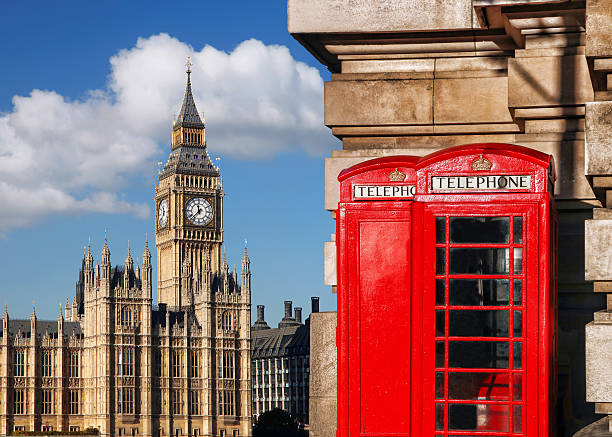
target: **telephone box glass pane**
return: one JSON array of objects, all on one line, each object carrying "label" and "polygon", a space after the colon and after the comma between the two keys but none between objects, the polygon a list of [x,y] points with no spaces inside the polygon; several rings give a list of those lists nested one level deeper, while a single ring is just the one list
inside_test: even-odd
[{"label": "telephone box glass pane", "polygon": [[521,337],[522,335],[522,311],[514,311],[513,328],[513,333],[514,337]]},{"label": "telephone box glass pane", "polygon": [[443,341],[437,341],[436,344],[436,360],[435,358],[436,363],[436,367],[439,368],[445,367],[445,346]]},{"label": "telephone box glass pane", "polygon": [[508,267],[508,249],[502,248],[450,248],[450,274],[507,274],[509,270]]},{"label": "telephone box glass pane", "polygon": [[446,221],[445,217],[436,217],[436,242],[439,243],[445,243],[446,239],[445,234],[446,228],[445,223],[446,225]]},{"label": "telephone box glass pane", "polygon": [[513,408],[513,432],[517,433],[521,433],[522,431],[522,407],[519,405],[515,405]]},{"label": "telephone box glass pane", "polygon": [[513,249],[514,253],[514,274],[518,274],[522,273],[523,257],[523,252],[522,248],[515,248]]},{"label": "telephone box glass pane", "polygon": [[444,430],[444,404],[435,404],[435,429],[438,430]]},{"label": "telephone box glass pane", "polygon": [[510,400],[509,392],[510,393],[507,374],[479,372],[449,372],[449,399],[462,400]]},{"label": "telephone box glass pane", "polygon": [[515,342],[513,345],[513,368],[516,369],[521,369],[522,367],[522,342]]},{"label": "telephone box glass pane", "polygon": [[516,244],[523,244],[522,233],[523,218],[519,216],[520,217],[514,217],[514,234],[513,236],[515,245]]},{"label": "telephone box glass pane", "polygon": [[449,317],[449,336],[464,337],[509,337],[509,312],[506,310],[451,310]]},{"label": "telephone box glass pane", "polygon": [[518,401],[522,400],[522,374],[520,373],[515,373],[513,376],[513,400]]},{"label": "telephone box glass pane", "polygon": [[435,379],[435,395],[436,399],[444,399],[444,372],[436,372]]},{"label": "telephone box glass pane", "polygon": [[436,274],[439,275],[443,275],[445,272],[445,249],[443,248],[437,248],[436,251]]},{"label": "telephone box glass pane", "polygon": [[520,280],[514,280],[513,283],[513,303],[518,306],[522,305],[522,281]]},{"label": "telephone box glass pane", "polygon": [[449,367],[456,368],[496,368],[503,369],[508,368],[508,354],[509,350],[507,342],[487,341],[451,341],[449,344]]},{"label": "telephone box glass pane", "polygon": [[509,217],[450,217],[450,243],[509,243]]},{"label": "telephone box glass pane", "polygon": [[449,284],[449,295],[450,305],[473,306],[491,306],[508,305],[509,293],[509,280],[505,279],[450,279]]},{"label": "telephone box glass pane", "polygon": [[436,313],[436,336],[444,336],[445,334],[445,311],[443,310],[437,310]]},{"label": "telephone box glass pane", "polygon": [[436,282],[436,305],[440,306],[445,305],[445,280],[443,279],[437,279]]},{"label": "telephone box glass pane", "polygon": [[449,404],[449,429],[453,430],[484,431],[489,431],[504,432],[508,431],[509,411],[509,405],[476,404],[472,405],[468,404]]}]

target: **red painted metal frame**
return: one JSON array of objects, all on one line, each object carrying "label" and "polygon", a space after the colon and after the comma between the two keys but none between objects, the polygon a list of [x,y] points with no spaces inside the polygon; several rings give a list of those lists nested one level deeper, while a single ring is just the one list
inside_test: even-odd
[{"label": "red painted metal frame", "polygon": [[[450,148],[424,157],[390,157],[372,160],[347,169],[340,174],[341,196],[337,216],[338,303],[338,436],[405,436],[493,435],[540,437],[555,435],[557,305],[556,300],[556,214],[553,201],[554,165],[551,156],[520,146],[504,144],[477,144]],[[435,215],[446,217],[487,216],[523,217],[523,320],[523,362],[521,371],[487,371],[493,373],[522,373],[523,394],[520,401],[459,401],[465,403],[522,405],[522,433],[470,431],[434,431],[435,341],[435,255]],[[431,190],[432,175],[497,175],[518,173],[531,175],[532,188],[523,192],[499,191],[492,192],[436,193]],[[403,184],[416,184],[415,199],[366,200],[353,198],[353,184],[389,185],[388,174],[396,168],[407,175]],[[480,156],[487,158],[493,165],[487,173],[472,170],[472,163]],[[511,238],[507,244],[463,245],[467,247],[515,247]],[[395,277],[387,277],[377,266],[379,260]],[[448,334],[448,291],[447,287],[446,314],[445,330]],[[504,307],[512,320],[512,302],[509,297],[508,307]],[[470,341],[491,339],[469,337]],[[512,321],[507,335],[512,335]],[[512,380],[508,389],[512,396]],[[514,339],[493,338],[498,341]]]}]

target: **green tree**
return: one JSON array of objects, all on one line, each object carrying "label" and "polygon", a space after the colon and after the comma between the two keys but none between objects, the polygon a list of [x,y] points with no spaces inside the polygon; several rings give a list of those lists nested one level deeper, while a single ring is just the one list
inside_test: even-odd
[{"label": "green tree", "polygon": [[296,419],[288,412],[278,408],[260,414],[253,427],[253,437],[305,437],[306,435],[305,431],[299,429]]}]

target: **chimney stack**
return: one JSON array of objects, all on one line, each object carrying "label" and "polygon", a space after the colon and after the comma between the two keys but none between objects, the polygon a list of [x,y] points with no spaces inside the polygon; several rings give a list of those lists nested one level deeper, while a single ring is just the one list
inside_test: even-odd
[{"label": "chimney stack", "polygon": [[300,307],[296,307],[294,311],[295,317],[294,317],[296,321],[297,322],[301,324],[302,322],[302,308]]},{"label": "chimney stack", "polygon": [[312,308],[311,309],[311,313],[318,313],[319,311],[319,297],[311,297],[311,304]]},{"label": "chimney stack", "polygon": [[257,305],[257,319],[254,323],[251,330],[255,331],[265,329],[270,329],[270,326],[266,323],[264,319],[265,315],[264,313],[265,307],[264,305]]},{"label": "chimney stack", "polygon": [[292,301],[286,301],[284,302],[285,310],[285,318],[287,319],[291,319],[292,317]]},{"label": "chimney stack", "polygon": [[257,305],[257,321],[265,321],[264,315],[265,307],[264,305]]}]

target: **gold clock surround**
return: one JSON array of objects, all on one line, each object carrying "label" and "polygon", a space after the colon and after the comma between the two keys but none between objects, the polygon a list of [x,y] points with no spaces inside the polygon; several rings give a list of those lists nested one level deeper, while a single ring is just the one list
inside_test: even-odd
[{"label": "gold clock surround", "polygon": [[[155,219],[157,229],[165,229],[169,227],[170,219],[170,204],[168,196],[164,196],[164,197],[159,198],[156,205],[156,211],[155,213],[156,217],[156,221]],[[166,219],[166,223],[162,226],[159,222],[159,210],[161,205],[164,201],[166,202],[167,212],[168,217]]]},{"label": "gold clock surround", "polygon": [[[184,201],[182,207],[182,211],[184,226],[188,227],[199,228],[215,228],[216,220],[217,220],[216,213],[216,198],[213,196],[209,196],[201,194],[191,194],[185,196]],[[212,210],[212,214],[210,220],[205,224],[200,225],[192,223],[187,217],[186,212],[186,207],[190,200],[194,199],[196,198],[202,198],[208,202]]]}]

